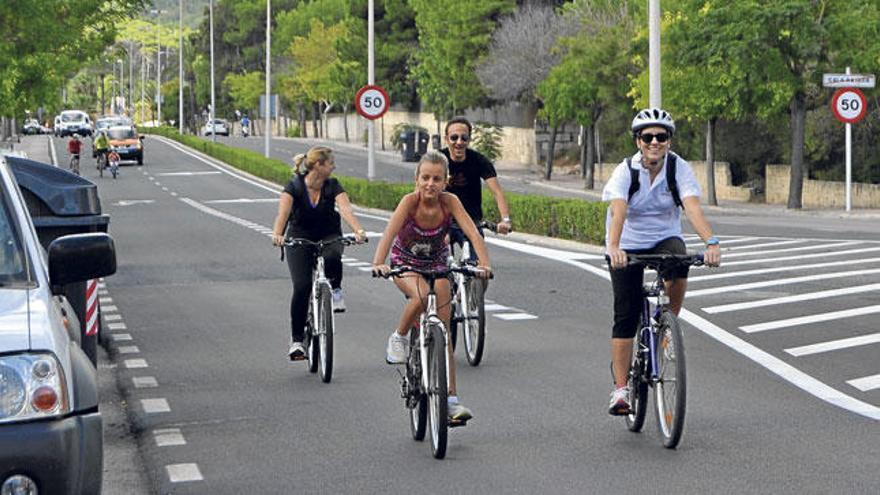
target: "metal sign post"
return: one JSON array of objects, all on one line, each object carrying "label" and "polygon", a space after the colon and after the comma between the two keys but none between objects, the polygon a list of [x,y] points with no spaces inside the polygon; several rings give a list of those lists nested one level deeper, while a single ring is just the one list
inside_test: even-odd
[{"label": "metal sign post", "polygon": [[845,124],[845,173],[846,177],[845,190],[845,211],[851,211],[852,171],[852,125],[862,119],[866,115],[867,103],[865,96],[857,87],[874,87],[874,75],[851,74],[848,66],[845,74],[823,74],[823,86],[840,88],[832,96],[831,108],[834,115],[837,119]]}]

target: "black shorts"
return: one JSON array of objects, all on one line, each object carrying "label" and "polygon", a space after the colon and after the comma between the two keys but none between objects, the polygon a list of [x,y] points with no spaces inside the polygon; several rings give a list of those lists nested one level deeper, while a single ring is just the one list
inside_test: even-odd
[{"label": "black shorts", "polygon": [[[610,269],[614,300],[614,320],[612,332],[612,338],[633,338],[636,334],[642,309],[642,291],[644,272],[644,266],[629,266],[619,269]],[[652,248],[639,250],[627,250],[627,254],[686,254],[686,248],[683,240],[677,237],[671,237],[661,241]],[[687,278],[689,266],[679,266],[664,273],[664,277],[668,280]]]}]

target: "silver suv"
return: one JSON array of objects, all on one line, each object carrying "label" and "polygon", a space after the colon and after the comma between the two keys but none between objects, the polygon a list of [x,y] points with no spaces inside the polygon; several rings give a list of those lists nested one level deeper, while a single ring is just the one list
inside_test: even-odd
[{"label": "silver suv", "polygon": [[0,156],[0,493],[48,494],[55,493],[93,494],[101,491],[103,454],[102,425],[95,368],[77,343],[80,329],[76,315],[62,293],[62,286],[112,274],[117,269],[113,240],[105,233],[75,234],[56,238],[45,251],[40,243],[20,190],[4,157]]}]

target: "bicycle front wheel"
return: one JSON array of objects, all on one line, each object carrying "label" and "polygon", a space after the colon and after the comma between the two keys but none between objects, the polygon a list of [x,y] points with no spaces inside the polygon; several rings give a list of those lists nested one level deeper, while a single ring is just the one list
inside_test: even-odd
[{"label": "bicycle front wheel", "polygon": [[648,398],[648,384],[644,376],[645,362],[642,353],[644,346],[642,342],[641,333],[633,341],[633,353],[632,360],[627,380],[627,384],[631,392],[631,413],[625,416],[625,421],[629,431],[636,432],[640,432],[643,427],[646,415]]},{"label": "bicycle front wheel", "polygon": [[467,301],[466,318],[466,323],[463,327],[465,338],[466,357],[471,366],[478,366],[481,362],[484,350],[485,338],[485,303],[484,299],[485,283],[482,279],[472,278],[466,282]]},{"label": "bicycle front wheel", "polygon": [[671,311],[663,310],[658,325],[658,334],[656,356],[659,373],[658,379],[654,386],[655,398],[655,406],[659,427],[663,441],[663,445],[667,448],[675,448],[680,441],[683,432],[686,408],[686,376],[685,349],[682,335],[677,317]]},{"label": "bicycle front wheel", "polygon": [[410,355],[407,365],[407,379],[409,384],[408,393],[412,396],[407,398],[407,405],[410,409],[410,420],[411,432],[414,440],[419,441],[423,441],[426,435],[426,431],[428,404],[427,397],[424,392],[419,386],[421,380],[422,372],[421,354],[419,347],[418,328],[412,328],[409,333],[410,335]]},{"label": "bicycle front wheel", "polygon": [[308,366],[309,372],[314,373],[318,372],[319,362],[319,348],[317,340],[317,322],[310,302],[307,319],[304,331],[304,344],[308,361]]},{"label": "bicycle front wheel", "polygon": [[448,428],[448,407],[447,400],[448,392],[446,358],[446,344],[442,328],[439,324],[431,323],[426,330],[430,338],[427,351],[427,372],[428,381],[426,388],[428,393],[429,419],[431,434],[431,446],[433,456],[438,459],[444,458],[446,452]]},{"label": "bicycle front wheel", "polygon": [[328,384],[332,378],[334,355],[334,322],[330,287],[325,285],[321,289],[319,297],[319,306],[320,310],[318,333],[317,337],[319,350],[320,375],[323,382]]}]

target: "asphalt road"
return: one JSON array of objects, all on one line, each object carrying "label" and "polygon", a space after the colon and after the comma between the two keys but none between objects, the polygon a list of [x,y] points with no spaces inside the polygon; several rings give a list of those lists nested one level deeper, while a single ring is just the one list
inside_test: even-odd
[{"label": "asphalt road", "polygon": [[[118,251],[119,272],[106,280],[105,315],[113,361],[145,472],[153,493],[397,493],[401,492],[538,493],[646,492],[693,493],[876,493],[880,487],[880,445],[877,441],[880,401],[876,308],[880,243],[870,234],[858,235],[857,220],[838,235],[821,223],[766,216],[712,215],[712,222],[741,223],[743,232],[724,230],[725,269],[694,271],[684,313],[689,379],[686,435],[677,451],[662,448],[652,419],[641,434],[628,433],[622,420],[607,416],[610,283],[595,250],[523,236],[490,239],[493,266],[498,274],[487,295],[493,305],[484,363],[473,369],[458,355],[460,394],[476,415],[467,427],[451,431],[447,459],[433,460],[427,444],[412,441],[394,369],[384,363],[384,343],[404,303],[392,283],[372,279],[357,263],[370,261],[375,244],[347,249],[345,276],[348,312],[337,317],[337,359],[333,382],[326,384],[286,357],[290,279],[268,237],[280,188],[253,180],[151,135],[144,167],[124,166],[119,180],[96,179]],[[363,172],[365,159],[354,151],[338,151],[338,173]],[[391,160],[376,162],[381,176],[411,177],[411,170]],[[374,234],[384,229],[384,213],[360,211],[361,222]],[[306,145],[279,140],[287,154]]]}]

